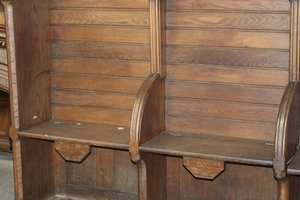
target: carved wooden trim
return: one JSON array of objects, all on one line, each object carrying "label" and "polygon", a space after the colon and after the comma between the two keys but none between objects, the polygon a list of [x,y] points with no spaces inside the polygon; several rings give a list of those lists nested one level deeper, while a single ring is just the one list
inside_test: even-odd
[{"label": "carved wooden trim", "polygon": [[11,126],[17,128],[18,130],[19,126],[19,114],[18,101],[17,84],[16,63],[15,51],[14,30],[13,14],[13,10],[12,6],[9,1],[2,1],[3,6],[4,5],[6,25],[7,50],[7,59],[9,83],[9,90],[10,90],[9,94],[10,98],[11,120]]},{"label": "carved wooden trim", "polygon": [[300,26],[299,15],[300,7],[299,0],[295,1],[291,0],[291,10],[290,39],[290,81],[299,81],[299,77],[300,55]]},{"label": "carved wooden trim", "polygon": [[207,179],[212,180],[214,179],[225,170],[225,163],[222,161],[210,160],[198,158],[187,157],[183,157],[183,164],[194,177],[199,178]]},{"label": "carved wooden trim", "polygon": [[[130,138],[129,151],[131,156],[131,160],[134,162],[138,162],[140,159],[139,151],[138,147],[140,143],[142,128],[142,124],[143,120],[144,112],[148,98],[151,92],[157,92],[152,90],[155,84],[159,79],[159,74],[155,73],[151,73],[143,83],[139,90],[134,104],[131,121],[130,134]],[[155,102],[147,102],[150,103],[150,104]]]},{"label": "carved wooden trim", "polygon": [[159,73],[161,77],[165,77],[166,70],[165,67],[165,43],[166,37],[165,28],[166,24],[165,22],[166,16],[165,8],[166,0],[150,0],[150,30],[151,62],[151,69],[152,73]]},{"label": "carved wooden trim", "polygon": [[72,143],[57,141],[55,141],[54,146],[55,150],[67,161],[76,162],[82,162],[91,152],[91,150],[90,145],[76,143]]},{"label": "carved wooden trim", "polygon": [[276,130],[275,147],[274,170],[276,179],[281,179],[286,177],[286,166],[287,162],[291,159],[297,147],[299,138],[299,131],[298,133],[300,114],[300,90],[299,83],[295,82],[290,82],[286,88],[281,103],[278,116]]}]

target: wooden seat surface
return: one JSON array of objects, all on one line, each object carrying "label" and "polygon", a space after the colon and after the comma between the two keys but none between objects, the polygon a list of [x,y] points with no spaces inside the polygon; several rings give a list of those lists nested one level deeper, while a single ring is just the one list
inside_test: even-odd
[{"label": "wooden seat surface", "polygon": [[38,139],[58,141],[67,142],[80,143],[95,146],[107,147],[111,148],[128,149],[129,139],[129,128],[127,127],[101,124],[89,123],[85,123],[72,121],[54,120],[50,120],[43,123],[21,131],[18,133],[22,137],[28,137]]},{"label": "wooden seat surface", "polygon": [[216,136],[210,135],[185,133],[166,131],[161,134],[153,139],[145,143],[140,146],[140,150],[150,152],[170,155],[175,156],[184,156],[197,157],[209,159],[215,159],[222,160],[228,162],[235,162],[247,164],[252,164],[268,166],[272,166],[273,162],[274,154],[274,144],[267,141],[246,139],[240,138]]}]

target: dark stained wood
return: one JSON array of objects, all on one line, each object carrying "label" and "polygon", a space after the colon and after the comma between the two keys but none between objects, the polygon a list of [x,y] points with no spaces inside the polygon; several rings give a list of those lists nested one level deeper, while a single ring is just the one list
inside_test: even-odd
[{"label": "dark stained wood", "polygon": [[157,153],[175,156],[183,156],[198,157],[208,159],[214,159],[229,162],[260,165],[269,166],[273,166],[273,158],[274,144],[268,141],[259,140],[255,139],[244,139],[240,138],[216,136],[211,135],[197,134],[199,135],[188,133],[166,131],[161,134],[153,139],[145,143],[140,145],[140,150],[155,153]]},{"label": "dark stained wood", "polygon": [[297,150],[294,156],[288,166],[287,171],[288,174],[296,175],[300,175],[300,154],[299,150]]},{"label": "dark stained wood", "polygon": [[300,109],[300,88],[299,83],[290,82],[285,91],[280,108],[278,115],[278,120],[276,130],[275,146],[274,169],[276,178],[281,179],[286,177],[286,165],[293,156],[295,152],[299,142],[299,131]]},{"label": "dark stained wood", "polygon": [[167,48],[167,62],[171,64],[184,64],[182,63],[191,64],[205,64],[216,65],[237,66],[260,67],[278,68],[283,69],[288,69],[289,53],[284,51],[264,51],[255,49],[251,49],[218,48],[214,49],[205,47],[180,47],[176,46]]},{"label": "dark stained wood", "polygon": [[77,143],[68,143],[59,141],[55,141],[57,142],[54,142],[54,147],[57,152],[67,161],[76,162],[82,162],[91,152],[91,148],[89,145]]},{"label": "dark stained wood", "polygon": [[123,127],[107,125],[96,124],[76,122],[64,121],[56,120],[52,120],[47,122],[19,132],[19,135],[23,137],[28,137],[37,139],[50,140],[75,143],[79,142],[84,144],[88,144],[94,146],[102,146],[110,148],[117,148],[124,149],[128,148],[129,138],[128,132],[129,132],[128,127]]}]

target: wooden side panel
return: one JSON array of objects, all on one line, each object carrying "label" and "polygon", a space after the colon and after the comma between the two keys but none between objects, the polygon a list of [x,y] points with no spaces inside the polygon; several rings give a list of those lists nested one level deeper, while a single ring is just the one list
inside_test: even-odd
[{"label": "wooden side panel", "polygon": [[230,0],[222,1],[195,0],[191,1],[177,0],[167,2],[167,61],[166,84],[166,129],[173,131],[212,134],[274,141],[275,127],[280,101],[289,79],[289,34],[290,6],[288,1],[284,2],[275,0],[269,1],[262,0],[244,1],[234,1]]},{"label": "wooden side panel", "polygon": [[52,95],[52,115],[54,119],[69,120],[81,120],[87,122],[110,124],[125,126],[130,126],[130,118],[136,94],[143,81],[150,72],[150,57],[149,2],[145,0],[139,2],[127,1],[120,1],[116,0],[107,2],[87,1],[67,1],[53,0],[51,6],[51,29],[52,51],[52,86],[53,90]]},{"label": "wooden side panel", "polygon": [[54,174],[53,167],[53,143],[48,141],[39,140],[26,138],[21,138],[22,162],[22,170],[23,192],[24,190],[23,197],[25,199],[47,199],[54,196],[54,185],[53,178]]},{"label": "wooden side panel", "polygon": [[[11,1],[14,14],[14,24],[16,63],[16,68],[19,106],[20,108],[19,112],[20,120],[20,130],[48,119],[51,117],[49,106],[50,106],[50,91],[44,88],[50,88],[50,84],[49,79],[50,73],[47,74],[51,67],[51,57],[50,28],[50,1],[44,0],[34,0],[29,2],[25,0],[17,1]],[[32,112],[34,110],[41,114],[38,119],[33,119]],[[43,85],[39,90],[34,90],[37,88],[31,88],[38,85]],[[27,100],[34,97],[35,97],[35,101],[32,102]],[[45,74],[41,77],[39,74]]]}]

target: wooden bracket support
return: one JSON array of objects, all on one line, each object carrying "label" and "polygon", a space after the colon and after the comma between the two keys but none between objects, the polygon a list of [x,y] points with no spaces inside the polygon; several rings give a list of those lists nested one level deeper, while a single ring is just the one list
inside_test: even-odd
[{"label": "wooden bracket support", "polygon": [[183,164],[194,177],[199,178],[212,180],[214,179],[225,170],[225,163],[222,161],[209,160],[198,158],[187,157],[183,157]]},{"label": "wooden bracket support", "polygon": [[91,152],[91,150],[90,145],[74,143],[63,142],[59,141],[55,141],[55,142],[54,146],[56,151],[67,161],[76,162],[82,162]]}]

